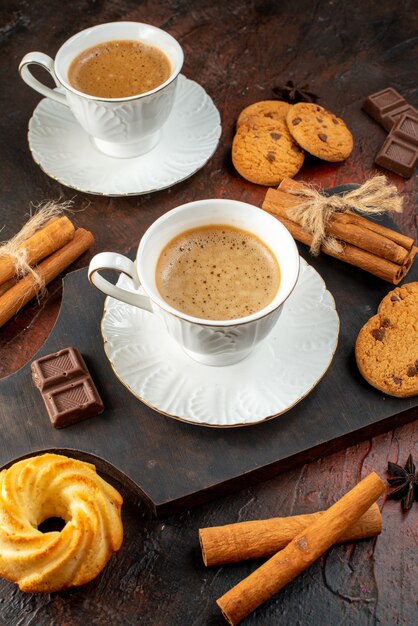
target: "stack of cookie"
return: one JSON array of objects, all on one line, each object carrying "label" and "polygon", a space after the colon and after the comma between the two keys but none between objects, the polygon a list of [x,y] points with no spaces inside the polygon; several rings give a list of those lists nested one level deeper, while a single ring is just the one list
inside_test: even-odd
[{"label": "stack of cookie", "polygon": [[232,152],[233,164],[241,176],[254,183],[271,186],[279,184],[285,177],[294,178],[304,163],[305,151],[323,160],[332,162],[343,161],[350,155],[353,148],[353,138],[344,121],[317,104],[309,103],[300,103],[293,105],[280,101],[261,101],[248,106],[242,111],[237,120],[237,131],[233,141]]}]

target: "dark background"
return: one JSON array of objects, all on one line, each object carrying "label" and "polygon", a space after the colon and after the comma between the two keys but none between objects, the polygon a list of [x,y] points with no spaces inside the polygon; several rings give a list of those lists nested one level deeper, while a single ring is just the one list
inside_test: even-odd
[{"label": "dark background", "polygon": [[[362,182],[376,171],[373,160],[387,133],[360,110],[365,96],[391,85],[416,106],[417,10],[414,2],[364,1],[274,2],[214,1],[143,2],[113,1],[2,1],[0,8],[0,215],[1,239],[9,239],[25,222],[31,203],[57,198],[74,199],[77,225],[93,230],[97,244],[71,268],[84,267],[95,252],[108,249],[126,253],[135,247],[143,232],[161,213],[185,202],[207,197],[231,197],[260,205],[266,189],[240,179],[231,165],[230,150],[236,117],[244,106],[258,100],[271,99],[272,87],[290,80],[308,86],[321,97],[318,102],[345,119],[355,138],[354,152],[345,164],[328,164],[309,158],[297,177],[327,187],[346,182]],[[219,108],[223,129],[220,145],[211,161],[191,179],[160,193],[129,198],[105,198],[80,194],[49,179],[32,161],[27,144],[27,125],[40,96],[21,81],[16,70],[22,55],[35,49],[53,55],[68,37],[88,26],[115,20],[145,21],[165,29],[178,39],[185,52],[184,74],[202,84]],[[84,587],[46,596],[23,595],[14,584],[0,581],[0,624],[27,626],[94,624],[192,626],[224,624],[214,600],[255,568],[254,562],[205,570],[199,554],[197,528],[262,517],[303,513],[324,508],[352,487],[359,477],[374,469],[384,477],[388,459],[404,463],[410,451],[418,459],[418,428],[415,422],[236,494],[162,521],[154,521],[145,505],[128,493],[124,507],[125,543],[98,578]],[[418,505],[405,516],[396,502],[387,501],[383,508],[384,530],[379,539],[333,549],[245,622],[256,625],[410,625],[418,622],[416,587],[418,568]],[[48,297],[39,305],[34,301],[0,330],[0,376],[9,375],[31,358],[49,334],[60,306],[61,278],[51,284]],[[395,218],[402,232],[417,236],[416,182],[387,174],[405,196],[404,214]]]}]

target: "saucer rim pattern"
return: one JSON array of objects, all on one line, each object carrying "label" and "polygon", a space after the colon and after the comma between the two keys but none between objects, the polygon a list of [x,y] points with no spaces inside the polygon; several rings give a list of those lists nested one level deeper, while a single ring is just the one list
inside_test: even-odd
[{"label": "saucer rim pattern", "polygon": [[[153,404],[142,396],[129,385],[118,371],[109,352],[109,345],[110,343],[105,331],[106,316],[109,312],[113,303],[126,307],[131,305],[124,304],[110,297],[105,298],[104,308],[100,324],[100,330],[105,354],[108,360],[113,372],[117,378],[130,393],[145,405],[162,415],[193,426],[201,426],[209,428],[218,428],[225,429],[246,427],[260,424],[285,414],[310,394],[313,390],[321,381],[329,370],[336,352],[338,344],[340,329],[340,320],[336,307],[335,300],[331,293],[326,287],[325,283],[321,275],[300,256],[301,268],[300,277],[309,269],[313,270],[315,278],[321,285],[323,289],[320,300],[317,302],[330,309],[335,316],[336,326],[336,330],[328,361],[324,366],[322,373],[316,379],[295,401],[282,410],[253,421],[243,421],[232,423],[218,423],[199,421],[183,415],[182,416],[167,412]],[[252,358],[252,353],[247,358],[231,367],[238,367],[245,361]],[[206,366],[199,363],[198,365],[209,370],[213,369],[212,366]],[[182,349],[179,345],[177,349],[183,353]],[[328,300],[328,303],[323,303],[324,298]],[[187,357],[192,362],[191,357]],[[264,341],[268,342],[268,338]],[[288,298],[291,300],[292,296]]]},{"label": "saucer rim pattern", "polygon": [[[206,91],[199,83],[180,74],[179,77],[179,85],[194,84],[201,90],[206,97],[213,112],[217,117],[217,123],[212,132],[216,131],[211,149],[197,167],[187,173],[182,177],[169,182],[165,185],[151,187],[141,190],[114,193],[80,186],[71,182],[67,182],[48,169],[37,154],[33,139],[35,131],[34,127],[39,108],[52,101],[47,98],[43,98],[39,101],[34,110],[28,124],[27,138],[29,150],[33,160],[47,176],[66,187],[82,193],[106,197],[130,197],[149,194],[164,190],[172,187],[190,178],[204,167],[214,154],[219,144],[222,131],[221,119],[219,111],[212,99]],[[141,157],[134,157],[131,159],[117,159],[100,153],[101,156],[117,163],[126,161],[130,162]],[[87,133],[79,126],[79,132],[87,136]],[[66,108],[65,105],[54,102],[54,105]],[[152,154],[153,150],[149,151],[151,152],[141,156],[145,158]],[[57,88],[56,91],[63,91]]]}]

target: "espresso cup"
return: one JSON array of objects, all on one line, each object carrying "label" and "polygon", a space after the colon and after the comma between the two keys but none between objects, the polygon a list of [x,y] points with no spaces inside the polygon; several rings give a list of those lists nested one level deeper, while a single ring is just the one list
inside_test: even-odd
[{"label": "espresso cup", "polygon": [[[130,158],[150,151],[157,143],[160,137],[162,127],[168,118],[174,102],[178,77],[184,61],[182,48],[174,38],[163,30],[147,24],[132,22],[114,22],[100,25],[84,30],[67,40],[58,51],[54,60],[44,53],[38,52],[31,52],[25,55],[19,66],[20,75],[26,83],[41,94],[69,107],[82,128],[90,135],[96,147],[102,152],[113,157]],[[117,40],[137,40],[160,49],[167,57],[171,65],[171,74],[166,81],[151,91],[130,97],[120,98],[106,98],[89,95],[77,90],[69,83],[68,74],[71,63],[79,54],[88,48],[106,42]],[[50,73],[60,91],[54,90],[44,85],[32,75],[29,68],[31,64],[39,65]]]},{"label": "espresso cup", "polygon": [[[291,235],[278,220],[259,208],[239,201],[224,199],[209,199],[187,203],[167,212],[152,224],[141,239],[134,262],[120,254],[111,252],[98,253],[91,261],[88,272],[90,282],[106,294],[123,302],[140,308],[159,317],[163,322],[167,331],[180,345],[190,357],[204,364],[216,366],[230,365],[243,359],[266,337],[278,320],[284,304],[295,286],[299,271],[299,257],[296,245]],[[192,229],[210,225],[227,225],[253,234],[267,246],[276,258],[280,268],[280,283],[278,291],[272,301],[262,309],[246,317],[221,321],[196,318],[179,311],[166,302],[159,293],[156,282],[156,267],[161,253],[167,244],[180,234]],[[99,272],[105,269],[111,269],[126,274],[132,281],[132,291],[122,288],[107,281]],[[141,285],[143,294],[137,292]]]}]

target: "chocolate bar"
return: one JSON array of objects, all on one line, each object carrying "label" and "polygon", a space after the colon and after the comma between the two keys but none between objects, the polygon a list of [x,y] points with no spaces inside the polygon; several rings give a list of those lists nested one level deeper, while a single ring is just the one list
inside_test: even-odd
[{"label": "chocolate bar", "polygon": [[417,118],[409,113],[406,113],[400,118],[395,126],[392,130],[391,134],[415,146],[418,146],[418,118]]},{"label": "chocolate bar", "polygon": [[418,160],[418,118],[406,112],[398,121],[387,138],[379,152],[375,160],[377,164],[408,179],[413,173]]},{"label": "chocolate bar", "polygon": [[32,377],[34,383],[40,392],[52,424],[56,428],[62,428],[99,414],[105,409],[84,361],[78,349],[69,347],[52,354],[45,356],[33,361],[31,365]]},{"label": "chocolate bar", "polygon": [[391,130],[403,114],[408,114],[418,118],[418,111],[412,106],[394,89],[390,87],[375,93],[368,97],[363,104],[363,109],[374,119],[384,127],[387,131]]},{"label": "chocolate bar", "polygon": [[392,111],[382,116],[382,124],[385,129],[390,132],[398,121],[404,114],[408,114],[413,117],[418,118],[418,110],[411,105],[407,104],[406,105]]}]

